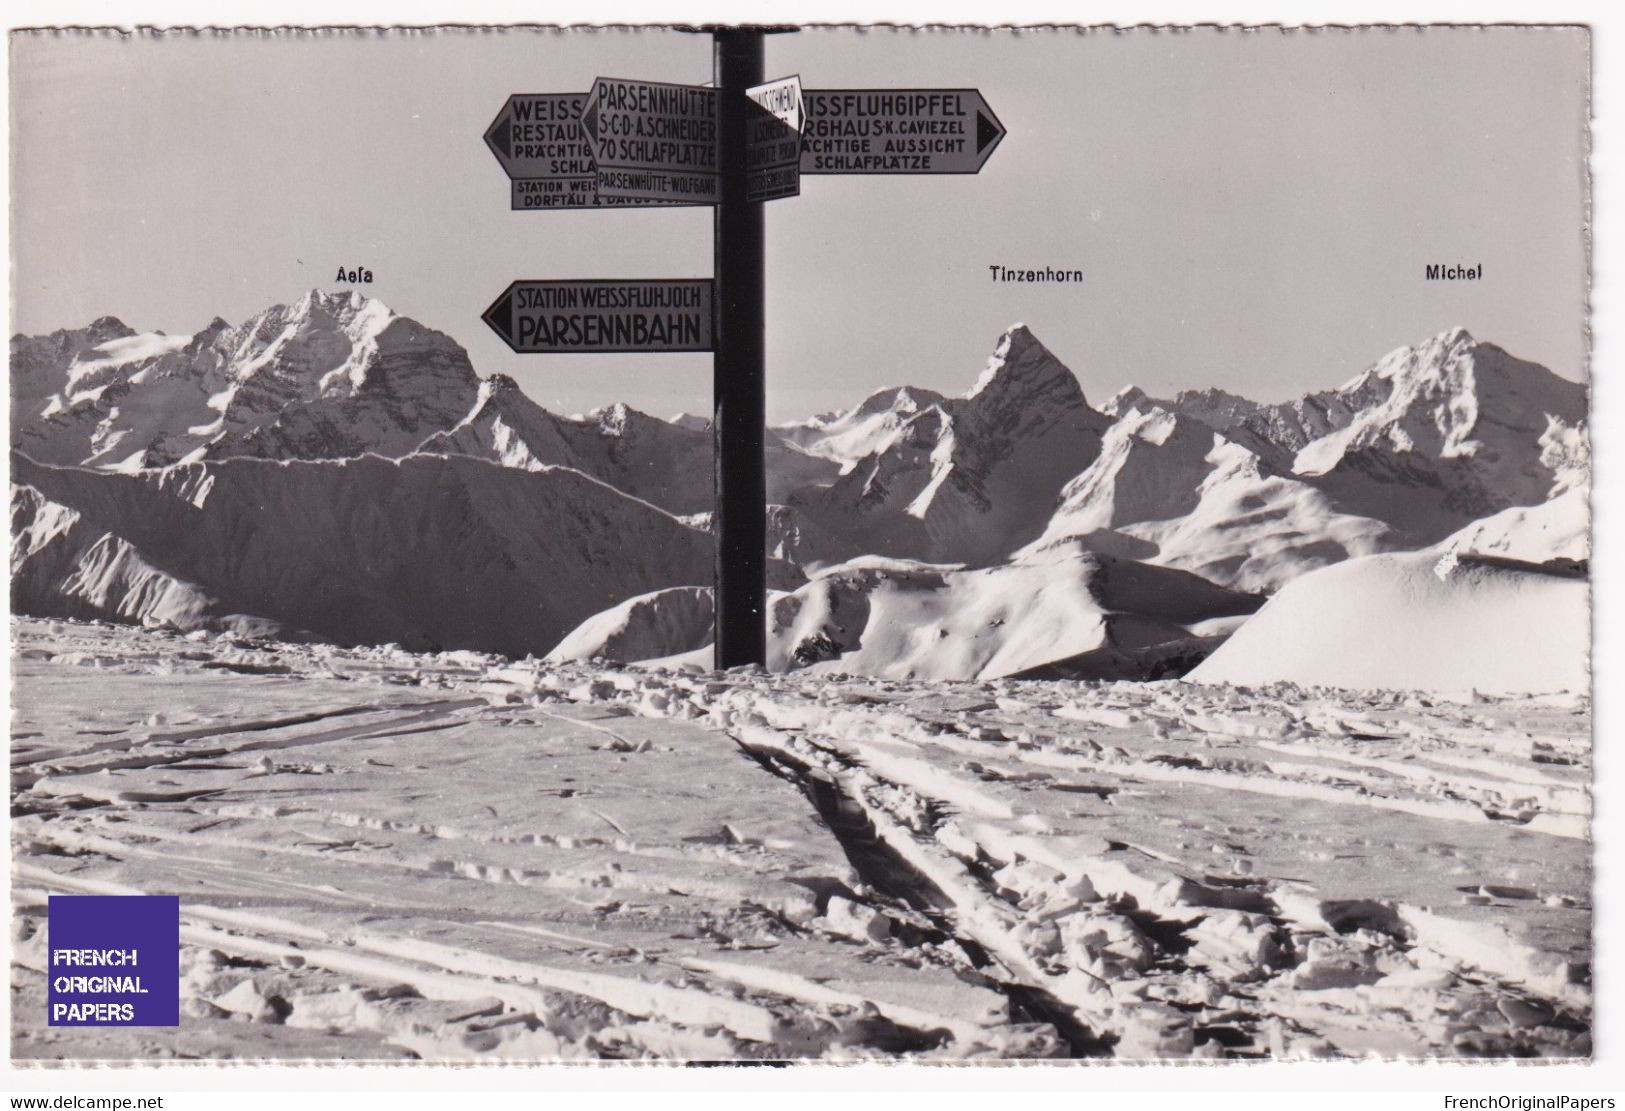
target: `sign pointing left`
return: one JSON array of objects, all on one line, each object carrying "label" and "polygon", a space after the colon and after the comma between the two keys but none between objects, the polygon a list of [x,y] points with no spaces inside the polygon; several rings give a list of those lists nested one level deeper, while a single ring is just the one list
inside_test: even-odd
[{"label": "sign pointing left", "polygon": [[510,95],[483,137],[511,180],[511,208],[516,211],[591,207],[662,206],[680,202],[601,196],[597,189],[597,167],[579,118],[589,99],[585,92]]},{"label": "sign pointing left", "polygon": [[514,281],[484,313],[482,318],[517,353],[703,352],[714,350],[712,319],[713,282],[709,279],[647,279],[602,281],[568,280]]},{"label": "sign pointing left", "polygon": [[598,190],[602,195],[713,204],[721,201],[718,89],[706,87],[598,77],[580,118],[598,169]]},{"label": "sign pointing left", "polygon": [[596,171],[590,148],[580,126],[581,112],[587,101],[586,93],[551,93],[547,94],[515,94],[510,96],[485,134],[485,140],[511,178],[591,178]]},{"label": "sign pointing left", "polygon": [[512,209],[592,207],[596,199],[596,167],[579,121],[586,94],[561,93],[553,94],[512,94],[484,135],[486,142],[512,181]]}]

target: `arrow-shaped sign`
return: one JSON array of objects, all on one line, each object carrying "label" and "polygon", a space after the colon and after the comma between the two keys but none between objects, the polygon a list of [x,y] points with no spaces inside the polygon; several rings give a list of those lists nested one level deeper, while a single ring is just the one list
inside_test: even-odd
[{"label": "arrow-shaped sign", "polygon": [[592,207],[598,202],[596,187],[597,169],[579,121],[587,94],[573,93],[517,94],[510,96],[485,134],[485,140],[512,181],[512,205],[513,210]]},{"label": "arrow-shaped sign", "polygon": [[746,89],[746,96],[790,129],[799,134],[803,128],[805,116],[804,98],[799,75],[793,75]]},{"label": "arrow-shaped sign", "polygon": [[708,279],[516,281],[483,313],[483,319],[515,352],[540,354],[713,351],[712,281]]},{"label": "arrow-shaped sign", "polygon": [[597,190],[598,173],[587,135],[582,131],[581,114],[590,97],[585,93],[553,93],[545,94],[513,94],[484,134],[485,141],[511,180],[511,209],[519,211],[593,207],[667,206],[686,202],[603,196]]},{"label": "arrow-shaped sign", "polygon": [[588,96],[580,93],[552,93],[548,94],[515,94],[510,96],[485,134],[485,140],[512,179],[592,177],[596,171],[589,145],[581,130],[580,116]]},{"label": "arrow-shaped sign", "polygon": [[799,194],[801,143],[800,133],[805,121],[804,102],[799,75],[794,75],[748,88],[745,95],[750,102],[744,115],[746,167],[746,200],[752,202],[795,196]]},{"label": "arrow-shaped sign", "polygon": [[718,94],[715,88],[599,77],[579,118],[598,169],[597,189],[601,195],[718,204],[721,195]]},{"label": "arrow-shaped sign", "polygon": [[962,174],[978,172],[1007,132],[983,97],[976,89],[806,90],[801,168],[803,174]]}]

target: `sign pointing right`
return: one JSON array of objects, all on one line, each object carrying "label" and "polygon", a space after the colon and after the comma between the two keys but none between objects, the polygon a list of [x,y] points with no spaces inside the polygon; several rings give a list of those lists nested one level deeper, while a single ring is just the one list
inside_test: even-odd
[{"label": "sign pointing right", "polygon": [[983,97],[975,89],[853,89],[849,90],[806,90],[801,172],[805,174],[977,174],[1007,132]]},{"label": "sign pointing right", "polygon": [[799,74],[745,89],[745,95],[752,103],[745,116],[747,176],[746,181],[746,200],[752,202],[799,195],[801,144],[800,134],[805,122],[804,99]]}]

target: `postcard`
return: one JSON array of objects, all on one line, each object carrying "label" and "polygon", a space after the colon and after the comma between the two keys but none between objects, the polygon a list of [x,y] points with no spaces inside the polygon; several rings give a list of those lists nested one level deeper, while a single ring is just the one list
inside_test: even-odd
[{"label": "postcard", "polygon": [[11,33],[12,1063],[117,1062],[1089,1062],[1590,1059],[1594,1029],[1588,264],[1590,31],[1559,25],[1366,27],[39,29]]}]

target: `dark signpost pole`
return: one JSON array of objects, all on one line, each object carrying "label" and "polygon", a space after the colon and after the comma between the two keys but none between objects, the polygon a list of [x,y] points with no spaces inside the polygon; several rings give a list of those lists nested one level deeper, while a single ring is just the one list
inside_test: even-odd
[{"label": "dark signpost pole", "polygon": [[763,204],[746,201],[746,151],[740,140],[749,103],[744,92],[763,81],[763,32],[744,28],[713,31],[714,84],[721,92],[721,200],[714,212],[714,393],[716,582],[715,667],[765,663],[766,494],[763,455],[765,427],[764,339],[764,251]]}]

